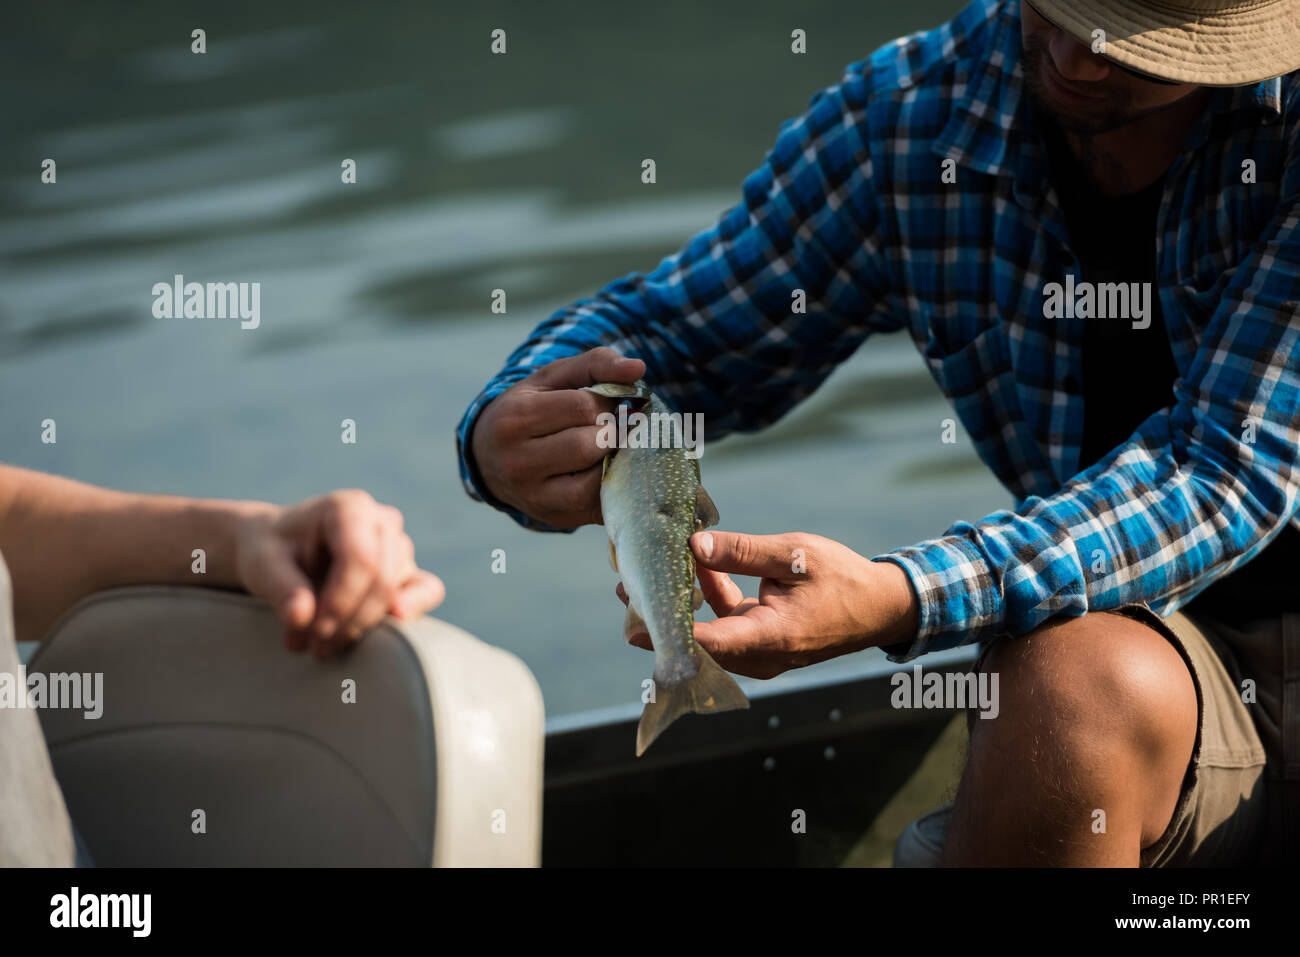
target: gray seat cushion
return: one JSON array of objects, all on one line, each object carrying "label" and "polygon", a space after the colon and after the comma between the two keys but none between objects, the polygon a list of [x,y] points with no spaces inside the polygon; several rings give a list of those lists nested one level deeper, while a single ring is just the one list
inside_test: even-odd
[{"label": "gray seat cushion", "polygon": [[[324,662],[284,649],[279,624],[263,603],[245,595],[198,588],[146,587],[104,592],[83,602],[46,638],[30,666],[30,671],[103,673],[103,717],[88,721],[76,710],[43,710],[41,718],[56,773],[73,817],[97,865],[428,866],[432,863],[536,863],[540,818],[541,708],[536,686],[519,660],[433,619],[379,625],[345,656]],[[453,763],[464,751],[459,686],[482,685],[486,712],[494,711],[497,692],[511,701],[504,709],[532,706],[513,747],[476,715],[471,748],[487,749],[491,763]],[[447,832],[440,862],[434,832],[458,827],[451,811],[472,817],[484,833],[514,780],[515,838],[466,844]],[[440,763],[459,768],[457,781],[440,781]]]}]

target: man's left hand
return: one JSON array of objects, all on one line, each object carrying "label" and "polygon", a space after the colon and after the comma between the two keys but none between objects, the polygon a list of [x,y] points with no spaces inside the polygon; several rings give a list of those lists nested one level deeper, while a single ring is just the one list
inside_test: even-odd
[{"label": "man's left hand", "polygon": [[[870,647],[912,640],[918,629],[919,603],[906,572],[893,562],[873,561],[832,540],[802,533],[765,536],[709,531],[693,534],[691,544],[704,597],[718,616],[716,621],[695,624],[695,638],[723,668],[740,675],[766,679],[790,670]],[[746,598],[729,573],[760,577],[759,596]],[[647,633],[631,636],[631,643],[648,650],[652,647]]]}]

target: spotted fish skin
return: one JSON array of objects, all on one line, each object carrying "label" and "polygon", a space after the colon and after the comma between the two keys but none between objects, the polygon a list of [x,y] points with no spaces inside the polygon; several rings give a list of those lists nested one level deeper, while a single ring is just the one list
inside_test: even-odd
[{"label": "spotted fish skin", "polygon": [[[690,457],[686,448],[624,448],[606,458],[600,496],[604,523],[609,534],[612,554],[628,598],[629,611],[625,632],[649,631],[655,654],[653,699],[646,705],[638,729],[636,754],[640,756],[666,727],[683,714],[716,712],[749,707],[748,701],[732,676],[725,672],[694,639],[694,610],[698,607],[694,557],[689,546],[690,536],[698,529],[718,522],[716,510],[701,486],[698,459]],[[634,387],[606,383],[589,389],[607,397],[633,397],[642,403],[639,412],[667,414],[671,411],[641,383]]]}]

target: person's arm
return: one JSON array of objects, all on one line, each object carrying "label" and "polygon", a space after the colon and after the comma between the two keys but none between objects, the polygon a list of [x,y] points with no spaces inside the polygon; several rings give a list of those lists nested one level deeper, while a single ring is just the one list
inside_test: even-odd
[{"label": "person's arm", "polygon": [[[18,640],[37,640],[77,600],[99,590],[133,584],[182,584],[245,589],[269,601],[286,626],[286,643],[296,651],[311,646],[319,655],[338,649],[389,614],[408,618],[437,605],[443,594],[442,583],[415,566],[413,545],[402,530],[400,513],[358,491],[338,492],[287,508],[259,502],[193,499],[117,492],[33,471],[0,465],[0,547],[13,583],[15,624]],[[193,552],[203,550],[201,567]]]},{"label": "person's arm", "polygon": [[[644,361],[645,381],[672,409],[703,414],[709,440],[734,431],[751,431],[775,421],[810,393],[874,331],[901,328],[902,320],[890,299],[886,249],[890,243],[874,189],[868,125],[870,82],[856,63],[840,83],[816,94],[805,114],[786,123],[763,165],[745,180],[742,201],[648,275],[633,274],[606,285],[597,295],[561,310],[538,326],[470,406],[456,431],[462,478],[470,496],[505,510],[526,527],[548,530],[568,528],[591,519],[596,484],[584,455],[594,443],[569,434],[568,448],[558,457],[506,462],[516,442],[544,435],[545,423],[533,423],[534,435],[525,435],[528,415],[500,395],[550,363],[603,346]],[[555,470],[542,479],[588,469],[578,483],[553,482],[554,495],[521,487],[509,474],[532,475],[542,466]],[[572,390],[590,382],[571,365],[568,373],[544,384],[548,390]],[[501,424],[494,416],[505,416],[520,428],[484,442],[477,432]],[[553,401],[555,408],[577,415],[592,411],[575,400]]]},{"label": "person's arm", "polygon": [[921,613],[917,639],[897,661],[1005,632],[1022,635],[1053,617],[1074,617],[1139,601],[1166,615],[1261,551],[1296,513],[1300,483],[1300,144],[1293,143],[1279,210],[1262,238],[1229,280],[1186,374],[1175,385],[1174,404],[1144,420],[1131,439],[1047,498],[1030,498],[1013,511],[1001,510],[974,524],[958,523],[940,538],[878,556],[903,566],[920,598]]},{"label": "person's arm", "polygon": [[[761,678],[868,647],[882,647],[895,662],[1000,634],[1023,635],[1049,620],[1141,601],[1166,614],[1257,554],[1295,514],[1300,493],[1300,142],[1293,142],[1279,211],[1253,251],[1229,279],[1186,375],[1175,384],[1174,404],[1143,421],[1132,438],[1049,497],[1033,498],[974,524],[958,522],[945,536],[868,559],[831,540],[804,534],[756,536],[713,530],[691,537],[703,593],[719,619],[696,625],[696,639],[726,669]],[[758,598],[746,598],[729,574],[761,577]]]}]

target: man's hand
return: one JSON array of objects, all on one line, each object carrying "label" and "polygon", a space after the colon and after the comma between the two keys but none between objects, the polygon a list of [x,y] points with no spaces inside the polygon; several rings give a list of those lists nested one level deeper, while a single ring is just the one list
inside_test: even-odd
[{"label": "man's hand", "polygon": [[378,503],[363,490],[337,491],[293,506],[261,508],[241,520],[236,535],[236,569],[239,581],[251,593],[268,600],[285,625],[285,643],[293,652],[309,648],[322,659],[346,647],[389,614],[400,619],[416,617],[439,605],[445,596],[444,584],[435,576],[416,567],[413,543],[404,532],[401,511]]},{"label": "man's hand", "polygon": [[487,489],[498,501],[560,529],[601,522],[599,499],[600,465],[609,450],[597,446],[597,415],[614,407],[611,401],[580,389],[601,382],[633,384],[646,373],[642,360],[620,357],[613,349],[603,347],[547,364],[494,399],[480,413],[471,437],[471,452]]},{"label": "man's hand", "polygon": [[[722,667],[737,674],[763,679],[864,648],[910,640],[917,634],[920,606],[905,570],[892,562],[872,561],[831,540],[801,533],[761,536],[713,531],[696,533],[690,540],[704,597],[718,616],[716,621],[695,625],[695,639]],[[746,598],[727,572],[761,577],[758,598]],[[631,636],[630,642],[649,651],[652,647],[647,633]],[[626,602],[621,585],[618,594]]]}]

